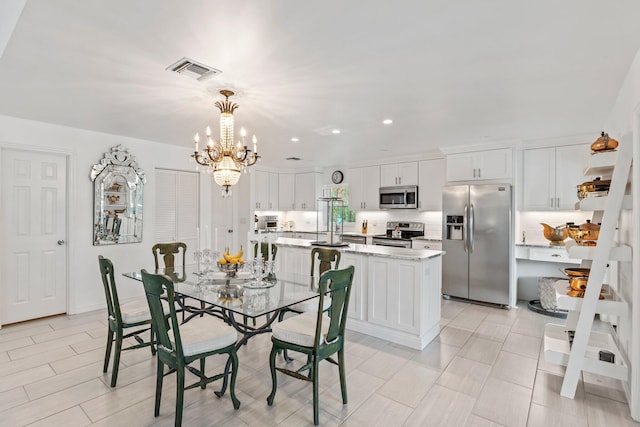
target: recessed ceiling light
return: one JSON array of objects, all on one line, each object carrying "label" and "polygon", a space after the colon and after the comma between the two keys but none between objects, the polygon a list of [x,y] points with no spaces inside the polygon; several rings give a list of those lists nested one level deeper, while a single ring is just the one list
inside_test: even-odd
[{"label": "recessed ceiling light", "polygon": [[339,134],[342,132],[338,129],[333,129],[332,132],[334,134]]},{"label": "recessed ceiling light", "polygon": [[391,119],[384,119],[383,122],[383,124],[388,125],[393,123],[393,120]]},{"label": "recessed ceiling light", "polygon": [[295,137],[292,137],[291,140],[293,142],[299,142],[299,138]]}]

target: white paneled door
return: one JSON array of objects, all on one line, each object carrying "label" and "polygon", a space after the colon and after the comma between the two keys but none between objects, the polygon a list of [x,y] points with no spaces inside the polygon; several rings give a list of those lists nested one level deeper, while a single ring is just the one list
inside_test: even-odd
[{"label": "white paneled door", "polygon": [[66,155],[6,149],[2,150],[1,193],[2,253],[2,269],[0,273],[2,300],[0,323],[7,324],[67,312],[67,279],[66,218],[67,164]]},{"label": "white paneled door", "polygon": [[187,264],[194,263],[193,253],[197,250],[197,234],[199,215],[199,173],[161,169],[156,169],[156,192],[155,215],[156,229],[153,243],[181,241],[187,245]]}]

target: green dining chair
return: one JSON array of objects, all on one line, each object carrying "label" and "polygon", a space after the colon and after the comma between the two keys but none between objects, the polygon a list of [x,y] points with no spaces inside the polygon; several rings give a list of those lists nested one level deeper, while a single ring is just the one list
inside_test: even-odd
[{"label": "green dining chair", "polygon": [[[328,270],[320,277],[319,286],[319,299],[315,311],[307,312],[272,325],[272,347],[269,360],[272,380],[272,392],[267,398],[268,405],[272,407],[277,388],[277,381],[276,370],[292,377],[313,383],[313,410],[314,424],[318,426],[319,418],[319,362],[325,360],[338,366],[342,398],[343,404],[347,404],[347,396],[344,349],[348,306],[354,272],[354,267],[350,266],[342,270]],[[307,355],[307,363],[295,371],[284,368],[276,367],[276,356],[280,351],[293,350]],[[327,292],[332,293],[331,308],[328,312],[322,310]],[[330,357],[338,353],[338,361]],[[304,371],[309,371],[307,375],[302,375]]]},{"label": "green dining chair", "polygon": [[[318,277],[328,270],[340,268],[339,267],[341,252],[335,249],[317,247],[311,249],[311,263],[310,276],[314,276]],[[301,313],[318,310],[317,304],[315,299],[310,300],[298,303],[280,311],[279,318],[280,322],[282,320],[287,312]],[[329,309],[331,302],[331,297],[325,297],[324,302],[323,311]],[[318,263],[318,270],[316,273],[316,259]]]},{"label": "green dining chair", "polygon": [[[153,341],[154,335],[149,308],[145,301],[120,304],[115,280],[113,263],[108,259],[99,255],[99,266],[105,294],[108,314],[108,334],[103,369],[103,373],[107,372],[113,345],[115,343],[114,355],[110,387],[116,387],[121,352],[150,346],[152,355],[156,354]],[[132,336],[137,342],[137,344],[123,348],[123,340]],[[140,333],[150,331],[150,340],[146,341],[140,337]],[[135,330],[126,334],[124,330],[135,328]]]},{"label": "green dining chair", "polygon": [[[269,243],[267,242],[260,242],[260,251],[258,251],[258,242],[256,242],[254,246],[254,250],[253,255],[254,255],[254,259],[257,257],[259,252],[263,254],[268,254],[269,247]],[[272,252],[271,255],[271,261],[275,261],[277,250],[278,247],[274,244],[272,242],[271,247]]]},{"label": "green dining chair", "polygon": [[[181,282],[185,280],[186,255],[187,245],[182,242],[171,242],[167,243],[157,243],[153,245],[152,250],[154,258],[156,272],[160,267],[160,256],[162,257],[163,265],[166,274],[172,277],[174,281]],[[182,276],[179,275],[175,269],[179,267],[182,267]],[[177,257],[180,262],[176,263],[176,257]]]},{"label": "green dining chair", "polygon": [[[175,372],[177,376],[177,383],[175,419],[175,425],[180,426],[182,422],[184,391],[196,387],[205,389],[207,384],[225,377],[226,373],[220,373],[208,378],[205,373],[205,359],[211,355],[226,354],[231,361],[230,395],[235,409],[239,409],[240,403],[235,394],[235,385],[238,368],[238,360],[236,352],[237,333],[234,328],[212,316],[196,317],[186,323],[179,324],[176,314],[174,284],[168,276],[152,274],[142,269],[142,279],[158,344],[157,357],[157,371],[154,416],[159,416],[163,381],[164,376]],[[185,368],[199,378],[196,382],[185,387]],[[199,369],[189,365],[199,360]],[[163,304],[164,297],[168,300],[168,304]],[[169,369],[165,374],[164,370],[165,364]]]}]

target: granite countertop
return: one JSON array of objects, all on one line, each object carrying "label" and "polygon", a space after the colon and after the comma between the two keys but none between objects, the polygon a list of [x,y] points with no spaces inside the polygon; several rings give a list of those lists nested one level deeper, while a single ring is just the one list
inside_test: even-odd
[{"label": "granite countertop", "polygon": [[[401,248],[373,245],[351,244],[334,248],[346,253],[353,253],[392,258],[410,260],[421,260],[433,258],[444,255],[443,251],[420,249]],[[312,240],[288,238],[280,237],[274,241],[274,244],[285,247],[310,248]]]}]

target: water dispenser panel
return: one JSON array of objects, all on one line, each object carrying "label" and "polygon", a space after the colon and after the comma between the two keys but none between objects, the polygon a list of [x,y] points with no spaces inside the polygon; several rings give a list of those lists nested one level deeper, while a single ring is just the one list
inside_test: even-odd
[{"label": "water dispenser panel", "polygon": [[446,240],[463,240],[463,233],[464,221],[462,215],[447,215],[446,220]]}]

